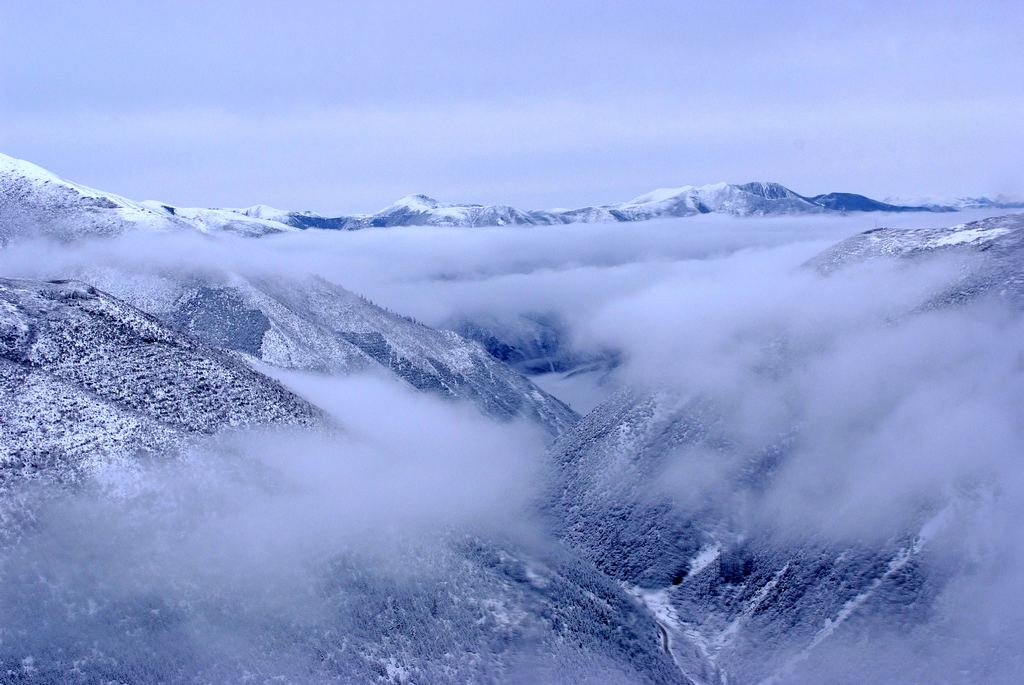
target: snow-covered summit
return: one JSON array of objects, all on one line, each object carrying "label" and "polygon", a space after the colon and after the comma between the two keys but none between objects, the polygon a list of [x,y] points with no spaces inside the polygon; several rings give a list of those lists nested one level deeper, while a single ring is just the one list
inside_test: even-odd
[{"label": "snow-covered summit", "polygon": [[953,211],[951,207],[894,205],[851,193],[831,193],[813,196],[804,196],[779,183],[758,181],[741,184],[718,183],[657,189],[624,202],[567,209],[522,210],[506,205],[485,205],[470,203],[445,203],[426,195],[418,194],[406,196],[376,213],[334,217],[324,217],[309,213],[294,213],[275,219],[296,227],[352,230],[370,227],[413,226],[464,226],[541,225],[606,222],[629,222],[670,217],[683,217],[711,213],[738,216],[752,216],[865,211],[903,212],[908,211]]},{"label": "snow-covered summit", "polygon": [[112,235],[131,229],[166,231],[184,228],[181,223],[167,218],[151,208],[117,195],[67,181],[35,164],[0,154],[0,245],[16,237],[44,236],[66,241],[89,236]]},{"label": "snow-covered summit", "polygon": [[0,155],[0,243],[17,235],[48,235],[64,240],[93,235],[109,235],[140,227],[152,230],[197,230],[204,233],[232,233],[255,237],[299,229],[352,230],[375,227],[416,226],[464,227],[642,221],[651,219],[711,214],[738,216],[771,216],[797,214],[876,211],[885,212],[948,212],[971,208],[1024,206],[1011,198],[965,198],[949,203],[922,202],[914,204],[879,201],[859,194],[839,192],[805,196],[777,182],[719,183],[661,188],[622,202],[569,209],[523,210],[504,204],[446,203],[424,194],[407,195],[376,213],[327,216],[308,211],[291,211],[260,204],[244,208],[187,208],[154,201],[139,202],[69,182],[31,163]]},{"label": "snow-covered summit", "polygon": [[292,212],[262,204],[258,204],[243,208],[223,208],[227,211],[230,211],[245,216],[276,221],[285,221]]},{"label": "snow-covered summit", "polygon": [[[189,227],[202,233],[212,234],[223,233],[231,233],[248,237],[255,237],[299,230],[295,227],[269,217],[270,211],[266,212],[267,216],[244,215],[233,209],[177,207],[156,201],[146,201],[141,204],[155,211],[160,212],[177,220],[186,223]],[[278,216],[282,216],[281,210],[277,210]]]},{"label": "snow-covered summit", "polygon": [[1017,252],[1018,258],[1024,249],[1024,214],[1010,214],[946,227],[934,228],[877,228],[851,237],[830,248],[812,260],[811,264],[826,272],[857,262],[876,257],[911,257],[954,249],[988,253],[1007,251]]},{"label": "snow-covered summit", "polygon": [[673,189],[660,189],[633,199],[616,207],[629,221],[662,216],[685,216],[708,213],[721,213],[739,216],[812,212],[823,211],[820,206],[777,183],[756,182],[739,185],[721,182],[702,186],[685,186]]},{"label": "snow-covered summit", "polygon": [[926,196],[909,198],[903,197],[895,197],[887,198],[886,202],[896,204],[917,205],[941,211],[980,209],[1017,209],[1024,208],[1024,198],[1003,194],[998,194],[992,197],[982,196],[945,197]]},{"label": "snow-covered summit", "polygon": [[[697,190],[697,186],[689,185],[673,188],[660,188],[643,194],[623,203],[625,206],[642,205],[665,202],[693,192]],[[711,185],[716,185],[725,186],[725,183]]]},{"label": "snow-covered summit", "polygon": [[397,209],[405,209],[411,211],[426,211],[436,209],[443,205],[437,200],[424,194],[411,194],[401,198],[381,212]]},{"label": "snow-covered summit", "polygon": [[23,179],[30,182],[43,183],[52,183],[70,186],[75,186],[85,193],[96,195],[101,193],[65,181],[49,171],[31,162],[13,157],[0,153],[0,175]]},{"label": "snow-covered summit", "polygon": [[62,241],[71,241],[83,238],[114,235],[134,230],[165,232],[194,230],[205,233],[234,233],[250,236],[258,236],[295,230],[293,226],[263,217],[247,216],[232,210],[189,208],[181,208],[154,201],[139,202],[69,181],[33,163],[0,154],[0,244],[19,238],[46,237]]}]

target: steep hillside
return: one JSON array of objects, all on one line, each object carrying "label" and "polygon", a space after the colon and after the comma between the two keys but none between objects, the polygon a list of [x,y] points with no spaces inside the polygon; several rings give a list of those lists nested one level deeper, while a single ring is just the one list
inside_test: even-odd
[{"label": "steep hillside", "polygon": [[[781,531],[750,515],[753,504],[774,488],[796,453],[808,454],[815,428],[785,411],[773,437],[753,444],[740,437],[742,430],[714,400],[667,385],[659,390],[624,390],[586,416],[552,448],[552,481],[547,509],[555,534],[613,578],[634,588],[671,637],[673,654],[694,681],[712,683],[785,682],[838,635],[848,644],[862,641],[881,628],[910,630],[928,623],[951,576],[950,565],[936,562],[947,551],[933,542],[939,531],[955,531],[986,500],[985,487],[975,479],[920,498],[897,526],[880,537],[837,538],[815,532],[813,525],[799,533]],[[926,295],[901,315],[901,322],[989,297],[1022,311],[1024,217],[1017,215],[940,229],[868,231],[830,248],[807,264],[827,275],[868,259],[954,260],[956,284]],[[775,357],[757,372],[772,379],[802,372],[804,361],[789,356],[786,340],[762,340]],[[695,499],[677,498],[672,487],[701,488]],[[820,460],[840,459],[844,445],[831,446],[838,453],[817,455]],[[804,485],[816,489],[828,487],[827,479]]]},{"label": "steep hillside", "polygon": [[0,438],[0,465],[5,478],[41,473],[61,479],[74,479],[80,470],[108,459],[129,457],[140,451],[157,452],[169,450],[187,436],[213,433],[222,429],[261,425],[313,425],[323,421],[319,410],[236,358],[177,332],[157,320],[91,286],[76,282],[39,282],[2,279],[0,283],[0,400],[4,408]]},{"label": "steep hillside", "polygon": [[166,323],[212,345],[242,352],[282,368],[338,373],[382,368],[415,388],[449,398],[472,402],[487,414],[506,420],[518,417],[537,422],[552,436],[558,435],[578,419],[572,410],[490,355],[481,346],[450,331],[439,331],[385,310],[351,292],[318,278],[295,279],[265,275],[246,276],[225,271],[181,271],[145,274],[96,267],[84,270],[77,275],[148,311]]},{"label": "steep hillside", "polygon": [[205,233],[225,232],[253,236],[297,230],[284,224],[266,220],[241,216],[232,211],[196,209],[180,209],[153,202],[136,202],[114,194],[89,188],[63,179],[37,165],[0,154],[0,245],[15,239],[44,237],[66,242],[91,237],[111,236],[134,230],[163,232],[193,230]]}]

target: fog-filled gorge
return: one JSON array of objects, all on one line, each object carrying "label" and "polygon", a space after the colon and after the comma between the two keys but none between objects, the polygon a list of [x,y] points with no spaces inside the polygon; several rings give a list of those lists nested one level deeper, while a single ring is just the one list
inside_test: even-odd
[{"label": "fog-filled gorge", "polygon": [[[16,496],[35,518],[30,534],[2,555],[3,662],[22,665],[20,677],[59,681],[69,676],[89,681],[100,673],[127,680],[176,679],[229,682],[250,678],[304,681],[361,672],[356,662],[377,657],[345,647],[347,633],[354,642],[383,639],[395,623],[424,621],[416,605],[433,601],[450,628],[430,627],[441,646],[456,649],[465,632],[494,628],[506,597],[500,588],[488,589],[488,569],[471,557],[478,536],[540,544],[527,507],[544,445],[530,427],[491,423],[474,410],[401,389],[395,380],[375,377],[311,378],[291,374],[287,380],[344,422],[342,428],[318,432],[246,431],[200,442],[177,460],[108,465],[94,474],[94,483],[83,491],[48,496],[31,482]],[[437,596],[455,577],[468,605],[453,607]],[[401,672],[402,639],[396,635],[379,656]]]},{"label": "fog-filled gorge", "polygon": [[[46,242],[23,241],[0,252],[0,270],[9,277],[42,278],[93,276],[97,266],[147,279],[162,269],[202,273],[230,271],[292,277],[321,276],[398,313],[440,328],[457,327],[466,321],[496,322],[514,330],[525,317],[549,316],[560,325],[563,346],[599,356],[627,343],[605,335],[600,328],[615,331],[614,315],[604,316],[604,311],[628,305],[629,297],[660,289],[704,287],[728,264],[730,255],[776,251],[750,260],[749,266],[767,278],[777,277],[841,239],[876,226],[925,227],[947,225],[951,215],[960,223],[992,215],[994,211],[973,210],[950,215],[922,214],[736,218],[712,216],[679,220],[656,220],[628,225],[586,224],[568,226],[452,228],[420,227],[376,229],[348,232],[313,231],[252,241],[225,236],[126,234],[117,239],[58,251]],[[131,280],[111,283],[114,295],[133,289]],[[726,290],[750,280],[720,284]],[[584,404],[593,405],[595,398],[586,396]]]},{"label": "fog-filled gorge", "polygon": [[[98,458],[54,490],[36,476],[3,484],[24,526],[0,551],[0,660],[4,682],[392,682],[537,681],[650,682],[1019,682],[1024,548],[1015,529],[1023,505],[1024,319],[1005,289],[959,298],[987,256],[967,249],[856,261],[830,271],[814,265],[815,257],[842,240],[878,225],[917,228],[984,218],[967,212],[954,215],[865,215],[733,219],[714,216],[637,224],[455,229],[419,227],[342,232],[314,231],[265,238],[137,233],[72,243],[18,242],[0,249],[0,274],[9,278],[82,280],[192,336],[210,335],[207,309],[179,319],[181,293],[242,293],[222,306],[267,337],[308,302],[289,293],[316,276],[431,327],[486,326],[516,353],[541,330],[548,369],[528,367],[541,386],[586,416],[577,426],[535,397],[546,424],[464,394],[471,385],[442,374],[437,393],[395,360],[325,370],[297,355],[297,333],[284,353],[231,335],[213,343],[326,413],[318,428],[240,426],[192,437],[165,453]],[[637,525],[646,544],[666,537],[663,557],[619,563],[617,548]],[[459,371],[476,363],[460,351],[439,359]],[[771,597],[797,606],[787,624]],[[709,582],[708,562],[723,570]]]},{"label": "fog-filled gorge", "polygon": [[1024,672],[1024,175],[1020,171],[1024,3],[596,2],[375,2],[0,0],[0,685],[865,685],[1019,685]]}]

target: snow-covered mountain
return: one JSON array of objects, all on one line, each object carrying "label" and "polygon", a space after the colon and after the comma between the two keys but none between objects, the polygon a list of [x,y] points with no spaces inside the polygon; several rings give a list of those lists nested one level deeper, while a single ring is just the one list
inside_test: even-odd
[{"label": "snow-covered mountain", "polygon": [[[217,350],[84,283],[0,280],[0,505],[0,604],[5,610],[0,632],[0,666],[6,674],[54,684],[96,675],[127,682],[176,680],[186,668],[190,676],[217,682],[245,682],[254,668],[309,681],[389,679],[452,683],[495,680],[512,672],[528,677],[564,679],[581,671],[630,682],[679,683],[678,670],[660,646],[657,625],[641,606],[589,564],[556,549],[457,535],[403,555],[417,569],[416,577],[401,581],[350,550],[326,547],[318,554],[328,560],[315,576],[317,610],[270,611],[253,595],[188,582],[155,591],[154,565],[177,565],[177,558],[162,558],[161,530],[141,529],[131,548],[109,556],[118,533],[104,527],[100,548],[89,548],[90,527],[109,525],[96,512],[137,507],[139,524],[170,515],[175,539],[188,534],[202,506],[182,507],[176,485],[156,479],[138,495],[93,490],[96,481],[138,472],[140,459],[169,456],[222,430],[272,426],[313,429],[329,425],[324,413],[230,353]],[[188,461],[201,490],[184,495],[192,501],[217,483],[217,464]],[[123,574],[149,574],[149,584],[106,587],[100,577],[110,562]],[[58,555],[31,556],[34,542],[50,535],[69,536]],[[61,501],[74,509],[56,533],[49,527]],[[268,475],[243,471],[256,484]],[[144,550],[144,565],[137,566],[136,549]]]},{"label": "snow-covered mountain", "polygon": [[[670,640],[673,655],[685,674],[700,683],[753,683],[786,682],[838,636],[852,644],[864,640],[880,626],[929,632],[928,622],[949,579],[947,567],[933,559],[949,552],[929,543],[938,530],[953,530],[985,496],[964,488],[937,499],[919,501],[914,513],[884,539],[839,541],[811,534],[781,535],[744,517],[745,507],[773,485],[812,426],[782,421],[772,435],[753,446],[738,438],[717,402],[676,386],[640,391],[627,388],[589,413],[553,446],[549,510],[555,534],[610,576],[631,587],[658,618]],[[1013,215],[939,229],[875,229],[841,242],[807,263],[827,277],[862,261],[874,259],[954,259],[958,268],[954,281],[929,293],[902,315],[906,319],[955,308],[977,298],[992,296],[1024,312],[1024,215]],[[709,471],[724,479],[702,491],[698,504],[681,505],[663,482],[668,470],[701,481]],[[803,368],[800,359],[790,359],[786,341],[765,341],[770,359],[759,372],[773,378]]]},{"label": "snow-covered mountain", "polygon": [[386,310],[345,289],[318,278],[297,279],[265,275],[256,276],[215,269],[190,270],[185,267],[154,273],[109,267],[91,267],[74,274],[155,315],[160,320],[211,345],[243,353],[280,368],[336,373],[383,369],[417,389],[444,397],[472,402],[487,414],[503,419],[525,418],[538,424],[554,437],[578,420],[572,410],[491,355],[483,347],[453,332],[436,330]]},{"label": "snow-covered mountain", "polygon": [[296,230],[291,226],[257,217],[247,217],[232,211],[209,209],[182,209],[154,202],[136,202],[114,194],[94,189],[65,180],[34,164],[0,154],[0,244],[19,238],[44,237],[64,241],[93,236],[111,236],[134,230],[164,232],[194,230],[205,233],[225,232],[251,236],[257,236]]},{"label": "snow-covered mountain", "polygon": [[[672,391],[641,393],[625,390],[592,411],[555,446],[551,511],[559,537],[610,576],[631,587],[657,618],[670,639],[672,654],[686,676],[699,683],[757,683],[784,673],[800,656],[841,627],[857,609],[896,623],[923,619],[933,589],[918,568],[925,550],[919,533],[929,520],[923,516],[918,531],[909,530],[880,544],[857,546],[805,538],[795,540],[752,531],[722,508],[722,496],[735,505],[770,482],[773,472],[786,457],[795,436],[780,431],[777,441],[759,452],[739,455],[713,404]],[[714,458],[735,466],[727,493],[708,491],[703,508],[680,507],[660,483],[667,468],[701,474],[714,467],[700,460]]]},{"label": "snow-covered mountain", "polygon": [[[112,592],[101,583],[106,563],[135,578],[178,561],[162,557],[161,530],[142,529],[128,551],[110,557],[113,531],[103,528],[101,548],[89,548],[95,511],[137,510],[137,524],[170,516],[174,540],[189,533],[204,505],[181,505],[218,486],[217,464],[203,462],[223,449],[205,442],[246,428],[317,431],[332,427],[324,412],[246,363],[251,356],[282,366],[330,371],[385,367],[417,388],[474,401],[492,415],[532,417],[557,434],[577,417],[475,344],[391,314],[350,293],[321,281],[300,282],[247,278],[234,274],[128,273],[98,266],[94,271],[159,314],[162,321],[84,282],[0,280],[0,587],[5,620],[0,628],[0,670],[44,682],[66,682],[81,675],[126,681],[175,680],[183,673],[217,682],[244,682],[254,669],[303,682],[354,679],[453,683],[517,678],[564,679],[581,674],[630,682],[671,684],[682,682],[670,656],[662,648],[657,625],[640,604],[587,562],[552,546],[456,534],[393,554],[416,569],[415,577],[399,577],[379,559],[324,541],[313,581],[315,612],[276,611],[254,595],[209,586],[219,570],[204,568],[205,581],[163,588],[125,583]],[[198,492],[177,493],[174,479],[144,477],[148,463],[186,456],[181,468],[203,485]],[[70,536],[61,553],[33,559],[33,545],[50,535]],[[269,474],[238,463],[246,483],[263,483]],[[109,484],[142,481],[142,493]],[[64,506],[74,509],[72,524],[62,519]],[[154,660],[154,648],[177,645]],[[216,497],[211,504],[218,513],[226,504]],[[280,494],[271,480],[270,505]],[[138,567],[135,549],[146,557]]]},{"label": "snow-covered mountain", "polygon": [[288,213],[277,210],[269,212],[260,207],[235,210],[247,216],[273,216],[276,220],[295,227],[351,230],[370,227],[406,226],[459,226],[544,225],[607,222],[626,222],[714,213],[736,216],[759,216],[835,212],[879,211],[886,212],[929,211],[954,211],[951,207],[895,205],[848,193],[831,193],[814,196],[803,196],[777,183],[752,182],[744,184],[719,183],[710,185],[660,189],[620,203],[571,209],[523,211],[506,205],[446,204],[424,195],[410,195],[375,214],[334,217],[324,217],[306,212]]},{"label": "snow-covered mountain", "polygon": [[724,183],[657,190],[613,207],[624,219],[632,221],[670,216],[686,216],[711,213],[745,216],[861,211],[884,211],[888,212],[921,211],[922,207],[900,206],[878,202],[864,196],[847,193],[832,193],[808,197],[799,194],[777,183],[752,182],[739,185]]},{"label": "snow-covered mountain", "polygon": [[373,227],[418,226],[445,226],[460,227],[621,222],[711,214],[738,216],[764,216],[842,212],[945,212],[968,208],[1021,206],[1005,199],[969,198],[950,204],[903,204],[883,202],[850,192],[804,196],[778,183],[716,184],[659,189],[624,202],[570,209],[522,210],[506,205],[449,204],[421,194],[410,195],[373,214],[326,216],[306,211],[289,211],[262,205],[240,208],[186,208],[153,201],[138,202],[66,181],[36,165],[0,154],[0,242],[15,237],[45,235],[66,241],[79,236],[114,235],[132,228],[161,231],[193,230],[205,233],[225,232],[255,237],[302,229],[354,230]]},{"label": "snow-covered mountain", "polygon": [[887,198],[885,202],[898,205],[914,205],[942,211],[948,208],[957,211],[975,209],[1019,209],[1024,208],[1024,199],[1007,195],[1000,194],[990,198],[985,196],[973,197],[939,198],[933,197],[911,198]]},{"label": "snow-covered mountain", "polygon": [[154,318],[89,285],[78,282],[46,282],[0,279],[0,404],[4,409],[0,438],[0,482],[15,476],[45,475],[65,480],[74,479],[81,469],[102,466],[103,460],[122,458],[141,452],[157,453],[170,451],[188,436],[214,433],[224,428],[260,425],[313,425],[324,421],[320,411],[234,356],[174,330]]},{"label": "snow-covered mountain", "polygon": [[[814,526],[772,527],[755,505],[809,455],[827,462],[876,417],[857,414],[837,440],[815,443],[817,428],[794,396],[841,373],[840,392],[855,392],[862,365],[812,364],[839,341],[817,333],[831,327],[814,318],[810,343],[775,320],[769,331],[743,328],[743,350],[754,350],[737,409],[717,394],[675,384],[624,388],[582,418],[519,373],[594,366],[613,373],[621,361],[615,353],[581,354],[568,345],[564,324],[552,315],[454,320],[461,333],[431,329],[319,277],[289,277],[239,261],[111,258],[71,245],[45,247],[71,281],[0,280],[0,671],[16,682],[169,681],[549,682],[566,680],[697,684],[814,682],[821,655],[846,649],[875,640],[955,630],[930,623],[949,608],[948,588],[978,569],[986,551],[970,539],[968,520],[997,498],[985,472],[920,492],[880,533],[833,536]],[[266,366],[331,374],[377,370],[418,390],[471,403],[492,418],[538,424],[551,440],[537,509],[547,529],[487,529],[460,522],[427,539],[368,517],[370,534],[387,540],[386,548],[322,534],[340,517],[322,502],[300,502],[314,544],[279,547],[267,540],[308,532],[278,526],[291,510],[280,505],[290,484],[250,455],[253,435],[338,436],[329,414],[270,377]],[[130,200],[66,182],[33,165],[0,157],[0,248],[40,235],[64,242],[123,233],[228,233],[251,237],[309,228],[341,229],[411,225],[514,225],[640,220],[711,213],[745,216],[863,211],[948,211],[948,207],[896,206],[844,193],[807,197],[774,183],[720,184],[659,190],[616,205],[544,212],[444,203],[413,195],[376,214],[333,218],[257,206],[242,210],[190,209]],[[1024,310],[1024,214],[932,229],[875,229],[840,242],[797,269],[817,285],[840,282],[860,266],[934,267],[941,285],[914,290],[878,324],[888,332],[939,314],[996,311],[1001,322]],[[903,415],[866,389],[864,402],[897,426],[867,449],[930,437],[902,429]],[[312,469],[315,480],[330,472],[352,477],[351,443],[332,442],[328,462]],[[870,507],[879,482],[903,467],[878,460],[858,507]],[[879,367],[891,348],[868,336],[855,349]],[[108,475],[146,480],[143,493],[104,489]],[[835,486],[827,473],[797,483],[828,499]],[[149,478],[150,464],[182,465],[186,478]],[[267,507],[269,535],[253,534],[252,514]],[[176,557],[185,538],[201,563]],[[238,510],[238,486],[260,506]],[[219,442],[249,436],[235,456]],[[239,542],[213,533],[232,520]],[[967,369],[972,387],[998,380]],[[899,340],[919,356],[920,332]],[[988,426],[984,403],[966,417]],[[966,538],[966,554],[938,544]],[[700,492],[688,500],[669,476]],[[994,399],[1011,407],[1017,385]],[[1019,367],[1019,351],[1010,340],[1007,357]],[[283,458],[302,457],[290,441]],[[836,290],[856,303],[860,290]],[[914,485],[933,475],[913,472]]]},{"label": "snow-covered mountain", "polygon": [[856,263],[880,257],[893,257],[915,260],[937,255],[961,256],[968,259],[957,282],[937,295],[926,306],[935,307],[993,294],[1005,299],[1019,307],[1024,307],[1024,214],[1014,214],[934,229],[905,229],[879,228],[859,234],[837,244],[814,258],[809,264],[824,274],[829,274]]},{"label": "snow-covered mountain", "polygon": [[[373,368],[386,370],[416,388],[449,398],[471,401],[488,414],[506,419],[521,417],[538,422],[553,437],[577,420],[572,410],[487,353],[479,345],[449,331],[437,331],[390,312],[342,288],[318,279],[294,281],[285,278],[251,277],[215,268],[167,270],[156,274],[143,265],[140,269],[92,267],[73,273],[54,273],[53,278],[75,277],[100,288],[215,347],[241,352],[282,368],[345,373]],[[226,233],[254,236],[297,229],[265,218],[241,215],[225,210],[181,209],[155,203],[137,203],[63,181],[36,166],[5,157],[0,162],[0,243],[43,234],[67,242],[90,236],[113,235],[129,231],[197,231],[204,234]],[[274,215],[268,207],[253,213]]]}]

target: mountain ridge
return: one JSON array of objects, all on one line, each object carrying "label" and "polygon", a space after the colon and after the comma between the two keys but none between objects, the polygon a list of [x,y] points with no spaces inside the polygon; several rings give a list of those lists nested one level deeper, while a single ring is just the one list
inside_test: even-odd
[{"label": "mountain ridge", "polygon": [[[380,227],[422,226],[459,227],[554,225],[607,222],[629,223],[654,219],[716,214],[735,216],[768,216],[863,212],[951,212],[973,208],[1024,208],[1024,204],[1002,196],[963,198],[950,203],[924,202],[911,205],[894,200],[881,201],[860,194],[844,192],[804,195],[776,182],[718,183],[657,189],[623,202],[564,209],[523,210],[506,204],[445,203],[423,193],[408,195],[375,213],[326,216],[314,212],[286,210],[260,204],[239,208],[180,207],[152,200],[138,201],[68,181],[36,164],[0,154],[0,241],[30,231],[65,240],[82,235],[112,235],[134,226],[157,231],[194,230],[204,233],[230,233],[256,237],[306,229],[351,230]],[[65,225],[53,229],[54,215],[81,214],[80,226],[70,235]]]},{"label": "mountain ridge", "polygon": [[[754,443],[743,443],[720,400],[667,385],[624,388],[589,412],[551,447],[551,478],[546,505],[555,536],[636,594],[658,619],[677,664],[698,683],[834,682],[793,675],[838,641],[861,641],[879,626],[896,625],[906,631],[926,629],[956,575],[935,562],[948,538],[984,498],[984,487],[956,489],[918,502],[912,512],[878,538],[830,536],[816,531],[794,535],[763,526],[760,517],[745,518],[744,508],[781,483],[801,451],[808,449],[808,429],[799,412],[786,416]],[[898,326],[934,311],[958,309],[972,301],[999,301],[1018,313],[1024,309],[1024,279],[1020,258],[1024,244],[1024,213],[933,229],[880,228],[857,234],[824,250],[803,265],[825,278],[869,260],[958,259],[953,279],[923,293],[888,324]],[[760,367],[774,378],[808,366],[797,345],[766,343],[771,362]],[[723,481],[692,500],[663,485],[666,472],[701,477],[709,467]]]},{"label": "mountain ridge", "polygon": [[[620,222],[625,223],[659,218],[682,217],[713,213],[737,216],[761,216],[862,211],[903,212],[917,211],[934,212],[957,211],[958,207],[934,205],[897,205],[853,193],[833,192],[810,196],[800,194],[779,183],[754,181],[740,184],[724,183],[658,189],[623,202],[566,209],[524,210],[505,204],[445,203],[425,194],[408,195],[375,213],[330,217],[308,212],[273,211],[274,219],[294,227],[351,230],[375,227],[410,226],[452,226],[553,225],[577,223]],[[228,210],[248,216],[267,216],[264,206]]]}]

